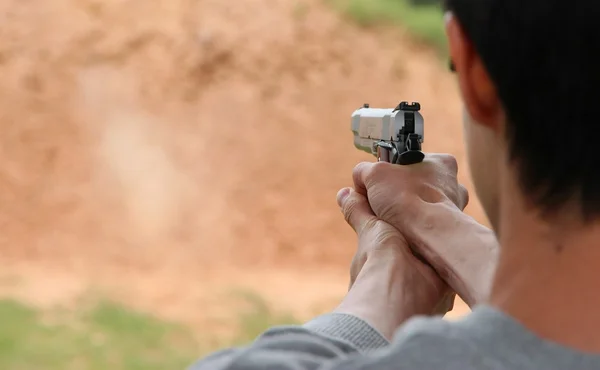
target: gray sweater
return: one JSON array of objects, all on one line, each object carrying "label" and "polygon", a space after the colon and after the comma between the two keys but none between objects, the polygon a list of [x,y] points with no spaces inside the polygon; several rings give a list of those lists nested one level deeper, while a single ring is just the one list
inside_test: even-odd
[{"label": "gray sweater", "polygon": [[437,318],[418,317],[409,321],[396,332],[393,342],[389,342],[373,328],[357,317],[341,314],[330,314],[319,317],[301,326],[293,326],[272,328],[246,347],[223,350],[209,356],[193,365],[190,370],[364,370],[477,370],[487,369],[544,370],[600,369],[600,355],[584,354],[541,339],[526,329],[513,319],[490,307],[481,306],[474,309],[472,313],[458,321],[452,322]]}]

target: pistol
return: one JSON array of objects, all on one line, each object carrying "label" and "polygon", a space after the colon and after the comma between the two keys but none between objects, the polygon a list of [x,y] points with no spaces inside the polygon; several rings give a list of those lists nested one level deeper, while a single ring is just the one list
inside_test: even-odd
[{"label": "pistol", "polygon": [[[378,161],[386,162],[403,165],[408,165],[422,162],[425,156],[420,147],[424,141],[424,119],[420,112],[420,105],[417,101],[410,103],[403,101],[397,107],[392,109],[370,108],[369,104],[365,104],[353,113],[351,126],[354,136],[354,145],[359,149],[375,155]],[[425,264],[431,266],[423,257],[413,251],[414,256]]]},{"label": "pistol", "polygon": [[356,110],[352,115],[352,121],[351,125],[354,136],[354,144],[357,149],[376,155],[377,160],[402,165],[408,165],[422,162],[425,156],[420,147],[424,141],[424,119],[420,112],[420,105],[417,101],[411,103],[403,101],[395,108],[370,108],[369,104],[364,104],[362,108]]}]

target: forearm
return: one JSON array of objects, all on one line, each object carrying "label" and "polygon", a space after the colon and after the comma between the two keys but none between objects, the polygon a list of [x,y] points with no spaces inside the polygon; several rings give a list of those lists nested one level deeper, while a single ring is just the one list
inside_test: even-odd
[{"label": "forearm", "polygon": [[402,257],[392,251],[381,251],[378,256],[370,259],[366,262],[349,292],[334,312],[348,314],[360,318],[369,324],[387,339],[391,340],[396,329],[408,319],[419,314],[424,314],[415,303],[418,301],[414,287],[404,276],[403,272],[407,267],[400,264]]},{"label": "forearm", "polygon": [[410,228],[413,239],[417,241],[415,247],[432,265],[446,281],[469,306],[485,301],[490,290],[499,251],[498,241],[493,231],[479,223],[474,219],[453,206],[438,203],[425,206],[424,219],[413,223]]}]

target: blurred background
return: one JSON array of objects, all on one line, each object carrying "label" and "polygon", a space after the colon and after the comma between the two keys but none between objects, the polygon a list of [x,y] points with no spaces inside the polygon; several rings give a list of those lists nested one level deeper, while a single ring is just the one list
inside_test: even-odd
[{"label": "blurred background", "polygon": [[[181,369],[211,350],[247,342],[271,325],[301,322],[335,307],[348,287],[348,267],[357,242],[334,201],[337,190],[351,184],[351,169],[359,162],[374,158],[353,148],[350,114],[365,102],[374,107],[394,107],[400,100],[420,101],[426,122],[425,151],[453,153],[459,160],[461,180],[471,189],[462,144],[460,96],[446,65],[447,56],[441,12],[435,0],[1,0],[0,15],[0,369]],[[474,195],[467,211],[481,222],[486,222]],[[448,318],[464,314],[468,309],[459,302]]]}]

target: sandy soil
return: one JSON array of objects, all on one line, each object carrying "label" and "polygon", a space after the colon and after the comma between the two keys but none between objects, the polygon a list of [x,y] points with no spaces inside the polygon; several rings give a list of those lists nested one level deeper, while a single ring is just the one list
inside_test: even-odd
[{"label": "sandy soil", "polygon": [[[317,0],[246,0],[233,3],[217,0],[130,0],[5,0],[0,3],[0,255],[1,270],[0,291],[39,304],[66,304],[93,288],[136,306],[204,328],[219,320],[228,304],[222,293],[240,287],[258,292],[276,307],[306,317],[332,307],[347,288],[347,267],[355,247],[355,237],[336,207],[335,194],[340,187],[349,185],[352,166],[371,157],[354,149],[349,125],[351,112],[364,103],[387,108],[402,100],[420,100],[426,120],[426,150],[455,153],[461,164],[461,178],[468,184],[460,124],[460,101],[451,75],[429,50],[414,43],[398,30],[364,31],[354,26]],[[467,211],[482,221],[480,206],[474,200]]]}]

